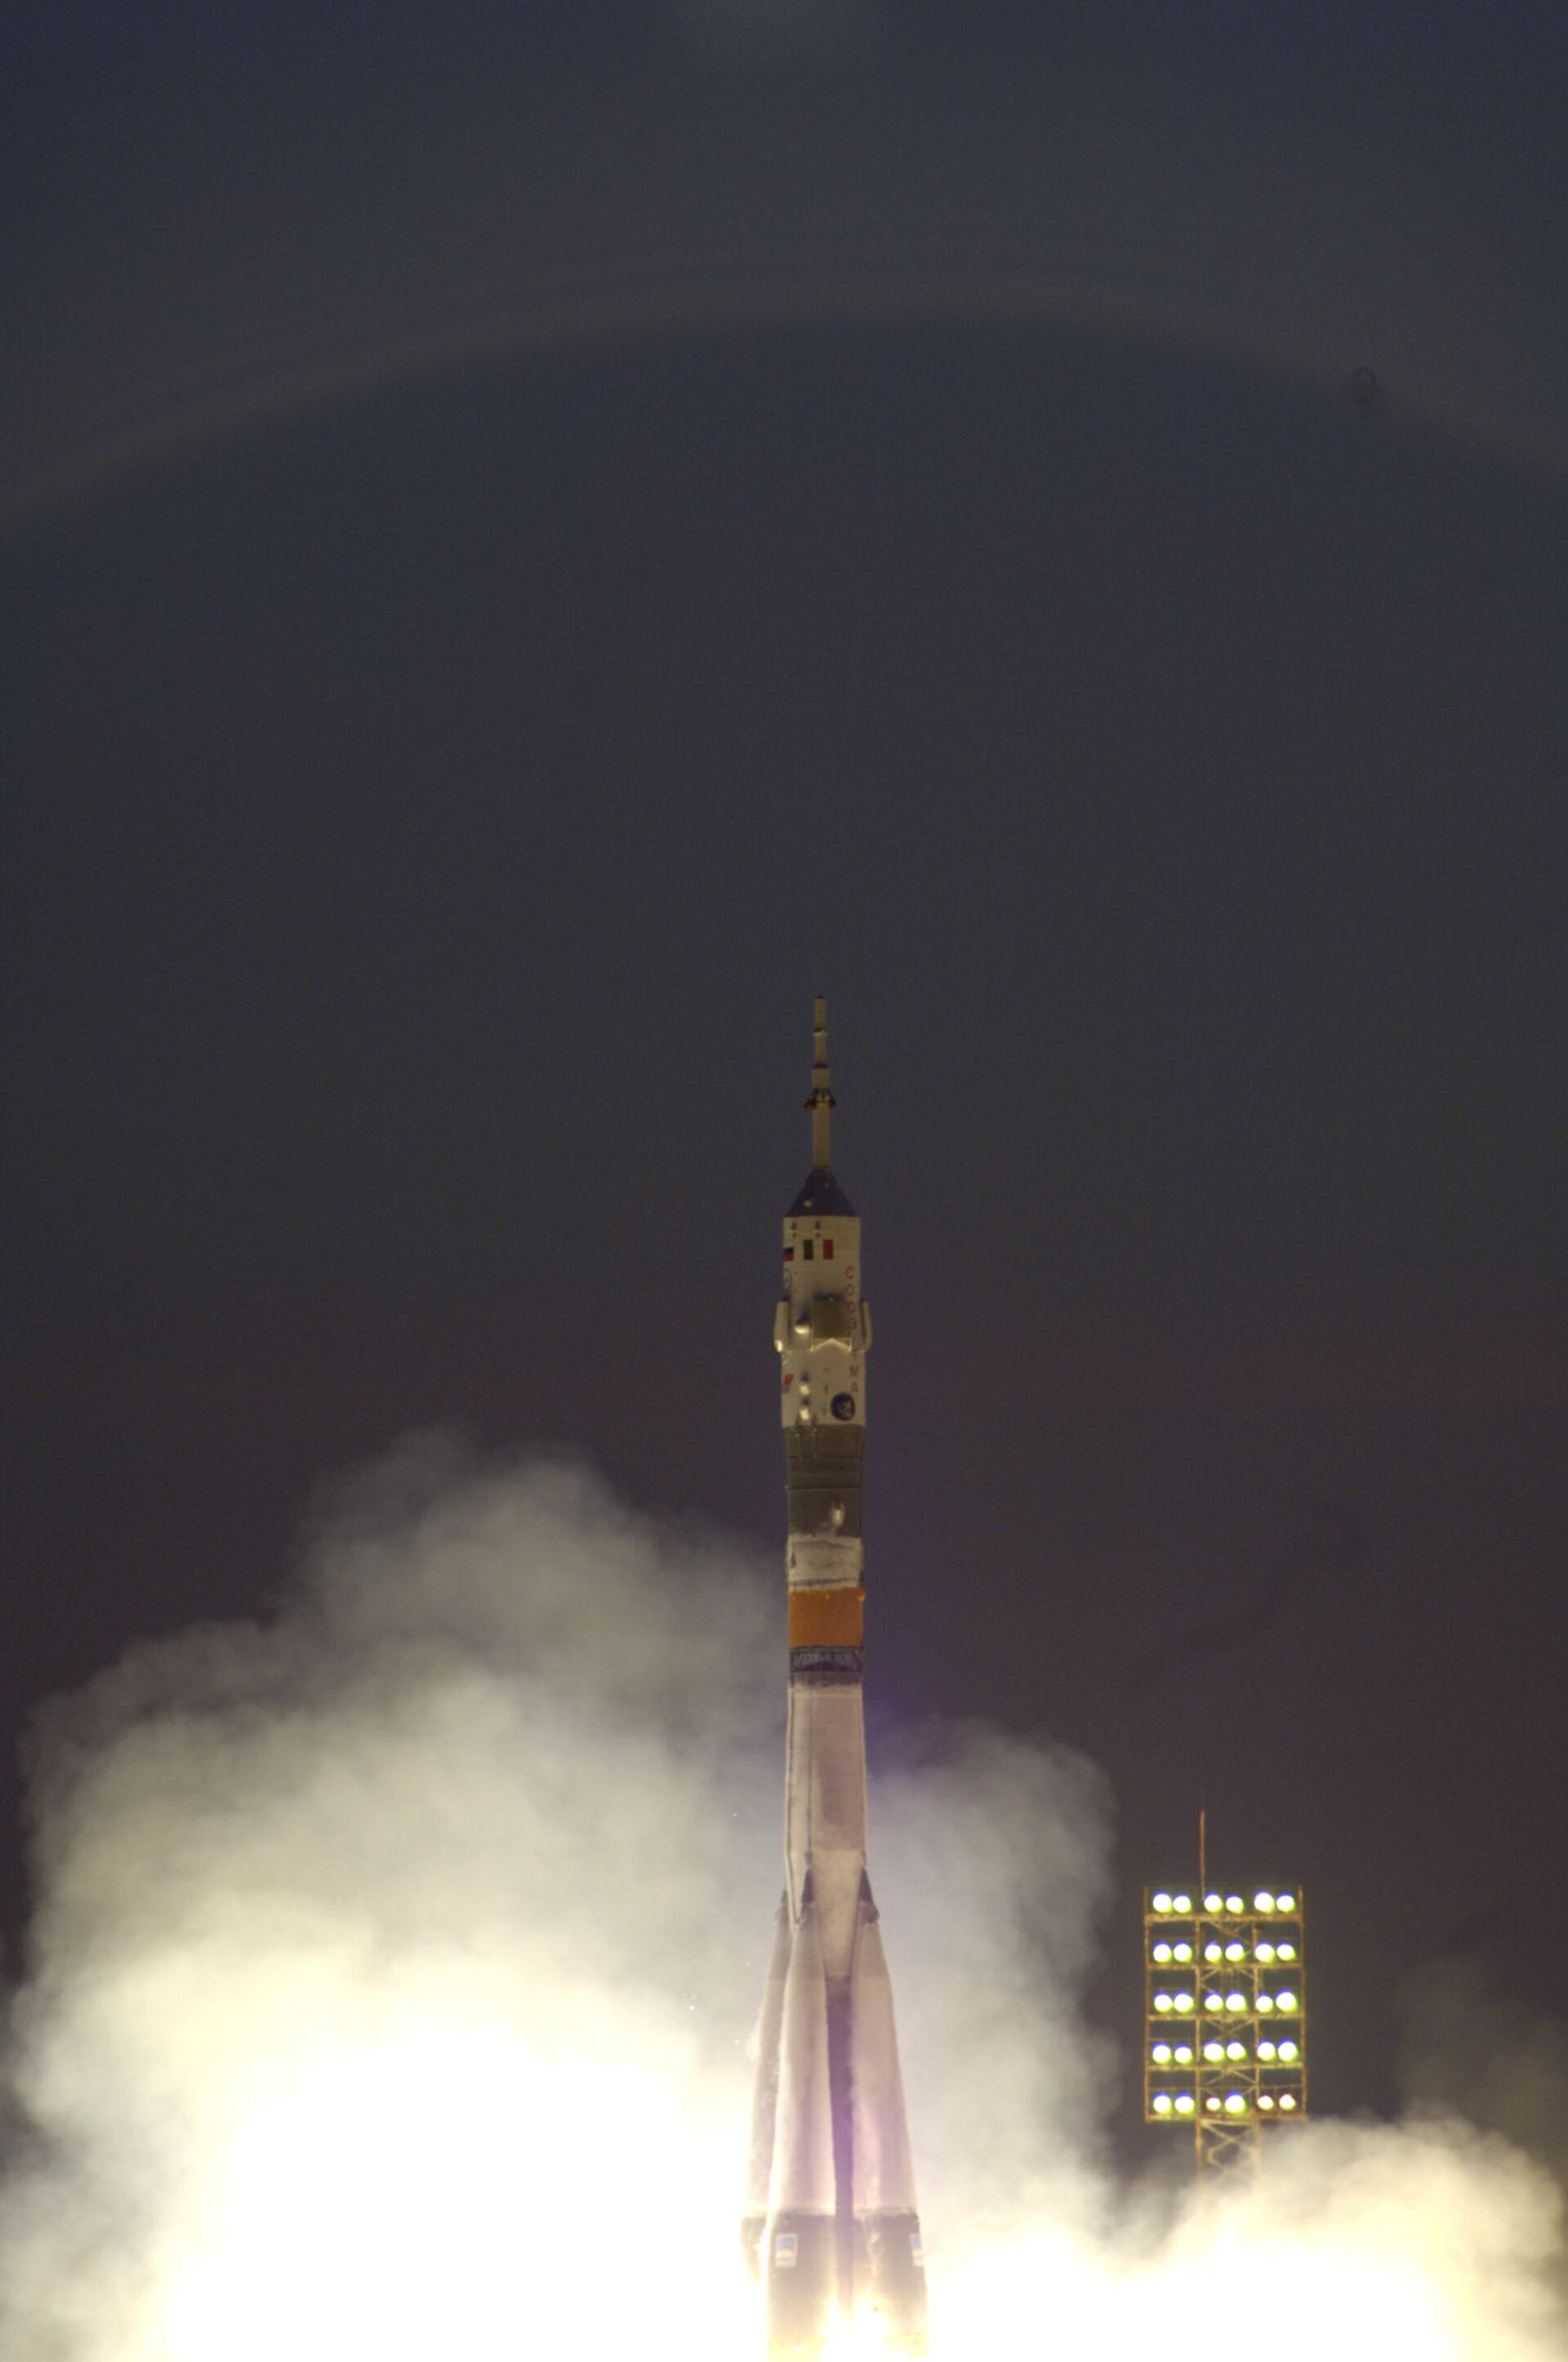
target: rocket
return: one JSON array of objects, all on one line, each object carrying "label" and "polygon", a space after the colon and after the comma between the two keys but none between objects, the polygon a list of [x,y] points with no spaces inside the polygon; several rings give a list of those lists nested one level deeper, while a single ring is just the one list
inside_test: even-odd
[{"label": "rocket", "polygon": [[867,1867],[867,1788],[862,1698],[862,1467],[870,1320],[863,1292],[860,1221],[832,1171],[825,1002],[817,999],[811,1098],[812,1167],[783,1221],[783,1288],[774,1314],[787,1462],[789,1668],[785,1826],[786,1880],[761,2012],[742,2245],[765,2296],[769,2361],[819,2355],[836,2326],[874,2319],[886,2352],[918,2357],[927,2353],[925,2272],[888,1970]]}]

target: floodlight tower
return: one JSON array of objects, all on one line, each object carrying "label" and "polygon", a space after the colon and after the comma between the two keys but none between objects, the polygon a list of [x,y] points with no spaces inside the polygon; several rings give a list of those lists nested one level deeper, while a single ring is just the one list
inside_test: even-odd
[{"label": "floodlight tower", "polygon": [[1198,1893],[1178,1889],[1144,1890],[1145,2012],[1144,2078],[1146,2122],[1192,2125],[1199,2179],[1258,2163],[1264,2129],[1307,2116],[1303,1904],[1300,1890],[1222,1891],[1200,1881]]}]

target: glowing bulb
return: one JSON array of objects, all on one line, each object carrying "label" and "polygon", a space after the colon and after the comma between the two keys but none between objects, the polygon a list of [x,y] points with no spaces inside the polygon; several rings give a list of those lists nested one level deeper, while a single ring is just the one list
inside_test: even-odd
[{"label": "glowing bulb", "polygon": [[1293,1912],[1296,1906],[1293,1897],[1288,1894],[1278,1894],[1275,1898],[1275,1908],[1282,1912]]},{"label": "glowing bulb", "polygon": [[1182,1962],[1191,1961],[1192,1956],[1192,1948],[1190,1944],[1183,1942],[1174,1947],[1174,1956],[1176,1960]]},{"label": "glowing bulb", "polygon": [[1210,1893],[1203,1897],[1205,1910],[1213,1913],[1220,1911],[1221,1907],[1221,1897],[1217,1893]]},{"label": "glowing bulb", "polygon": [[1192,1906],[1190,1897],[1182,1893],[1174,1896],[1173,1908],[1176,1913],[1184,1915],[1190,1912]]},{"label": "glowing bulb", "polygon": [[1298,2055],[1297,2046],[1294,2042],[1285,2041],[1278,2045],[1278,2056],[1283,2060],[1294,2062]]},{"label": "glowing bulb", "polygon": [[1153,1948],[1152,1956],[1154,1961],[1161,1963],[1167,1962],[1172,1959],[1172,1948],[1168,1942],[1158,1942]]},{"label": "glowing bulb", "polygon": [[1273,2098],[1267,2094],[1259,2094],[1256,2103],[1261,2111],[1272,2111],[1275,2103]]},{"label": "glowing bulb", "polygon": [[1277,1958],[1286,1961],[1293,1961],[1296,1958],[1296,1951],[1294,1946],[1288,1942],[1282,1942],[1277,1948]]},{"label": "glowing bulb", "polygon": [[1242,2011],[1246,2004],[1246,1995],[1238,1992],[1232,1992],[1227,1994],[1225,2003],[1226,2009],[1233,2013]]},{"label": "glowing bulb", "polygon": [[1233,1961],[1244,1958],[1244,1947],[1240,1941],[1233,1941],[1224,1947],[1224,1956],[1226,1959]]},{"label": "glowing bulb", "polygon": [[1177,2112],[1184,2114],[1192,2113],[1194,2106],[1194,2100],[1190,2094],[1183,2093],[1176,2096],[1175,2104]]},{"label": "glowing bulb", "polygon": [[1255,1948],[1255,1958],[1259,1960],[1264,1962],[1272,1961],[1275,1957],[1274,1946],[1266,1942],[1260,1942]]},{"label": "glowing bulb", "polygon": [[1246,2057],[1246,2045],[1239,2040],[1233,2040],[1225,2045],[1225,2056],[1231,2059],[1241,2059]]},{"label": "glowing bulb", "polygon": [[1259,1992],[1256,1997],[1256,2005],[1259,2013],[1267,2013],[1272,2011],[1274,2004],[1272,1997],[1265,1992]]},{"label": "glowing bulb", "polygon": [[1156,1992],[1154,1998],[1155,2011],[1168,2013],[1172,2006],[1172,1997],[1167,1992]]},{"label": "glowing bulb", "polygon": [[1154,2097],[1152,2104],[1154,2113],[1162,2114],[1170,2114],[1172,2107],[1171,2096],[1161,2092]]},{"label": "glowing bulb", "polygon": [[1225,1906],[1227,1913],[1237,1914],[1242,1912],[1243,1908],[1242,1898],[1239,1895],[1233,1894],[1226,1897]]},{"label": "glowing bulb", "polygon": [[1243,2112],[1246,2104],[1243,2097],[1241,2093],[1232,2092],[1226,2096],[1224,2103],[1225,2113],[1236,2114]]},{"label": "glowing bulb", "polygon": [[1277,2008],[1285,2012],[1294,2011],[1297,2005],[1296,1996],[1292,1991],[1282,1990],[1275,1996]]},{"label": "glowing bulb", "polygon": [[1285,2111],[1294,2111],[1297,2103],[1294,2096],[1288,2093],[1280,2095],[1279,2107]]},{"label": "glowing bulb", "polygon": [[1186,2065],[1192,2064],[1193,2053],[1190,2045],[1179,2045],[1175,2047],[1174,2056],[1176,2063]]},{"label": "glowing bulb", "polygon": [[1275,1898],[1265,1891],[1259,1891],[1254,1897],[1254,1908],[1261,1913],[1271,1912],[1275,1906]]},{"label": "glowing bulb", "polygon": [[1225,2053],[1224,2045],[1218,2040],[1209,2040],[1202,2045],[1204,2060],[1210,2062],[1222,2062]]},{"label": "glowing bulb", "polygon": [[1152,1898],[1152,1910],[1158,1914],[1169,1913],[1172,1907],[1172,1897],[1167,1892],[1154,1893]]},{"label": "glowing bulb", "polygon": [[1175,2007],[1179,2012],[1188,2012],[1194,2007],[1194,1996],[1189,1992],[1178,1992],[1175,1997]]},{"label": "glowing bulb", "polygon": [[1170,2062],[1172,2056],[1171,2045],[1161,2042],[1154,2045],[1151,2051],[1151,2058],[1155,2064],[1165,2065]]},{"label": "glowing bulb", "polygon": [[1206,2106],[1209,2112],[1219,2112],[1220,2103],[1218,2098],[1211,2095],[1207,2100]]},{"label": "glowing bulb", "polygon": [[1272,2041],[1263,2040],[1257,2044],[1256,2056],[1261,2060],[1273,2060],[1275,2056],[1275,2047]]},{"label": "glowing bulb", "polygon": [[1213,1961],[1218,1960],[1222,1957],[1222,1948],[1218,1942],[1210,1942],[1204,1947],[1204,1957],[1206,1960]]}]

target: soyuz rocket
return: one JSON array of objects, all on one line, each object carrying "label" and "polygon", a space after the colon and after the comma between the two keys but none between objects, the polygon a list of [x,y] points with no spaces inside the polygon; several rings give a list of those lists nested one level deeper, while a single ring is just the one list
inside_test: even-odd
[{"label": "soyuz rocket", "polygon": [[787,1453],[789,1671],[785,1834],[786,1881],[760,2018],[742,2248],[765,2293],[769,2362],[820,2354],[834,2326],[875,2314],[887,2352],[918,2357],[927,2353],[925,2274],[889,1974],[867,1869],[867,1790],[862,1700],[862,1483],[866,1358],[872,1334],[862,1286],[860,1222],[830,1168],[831,1093],[824,1001],[815,1001],[812,1170],[783,1221],[783,1289],[774,1316]]}]

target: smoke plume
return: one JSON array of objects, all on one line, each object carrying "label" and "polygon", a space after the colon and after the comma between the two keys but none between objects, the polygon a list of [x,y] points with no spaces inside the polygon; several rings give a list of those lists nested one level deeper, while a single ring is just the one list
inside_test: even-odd
[{"label": "smoke plume", "polygon": [[[281,1613],[145,1646],[43,1717],[35,1753],[39,1901],[28,1974],[10,2010],[0,2232],[0,2349],[10,2362],[399,2362],[747,2354],[759,2337],[734,2239],[753,2025],[781,1873],[778,1575],[728,1539],[640,1518],[575,1463],[477,1462],[447,1440],[421,1438],[323,1496]],[[1253,2195],[1199,2213],[1168,2187],[1118,2193],[1098,2147],[1115,2062],[1086,2036],[1076,2004],[1110,1885],[1109,1803],[1098,1773],[1067,1753],[966,1727],[913,1735],[873,1788],[873,1864],[897,1991],[941,2356],[1013,2348],[1180,2357],[1212,2351],[1216,2321],[1255,2329],[1270,2354],[1536,2362],[1562,2352],[1556,2184],[1502,2139],[1430,2114],[1407,2129],[1325,2125],[1286,2137]]]}]

